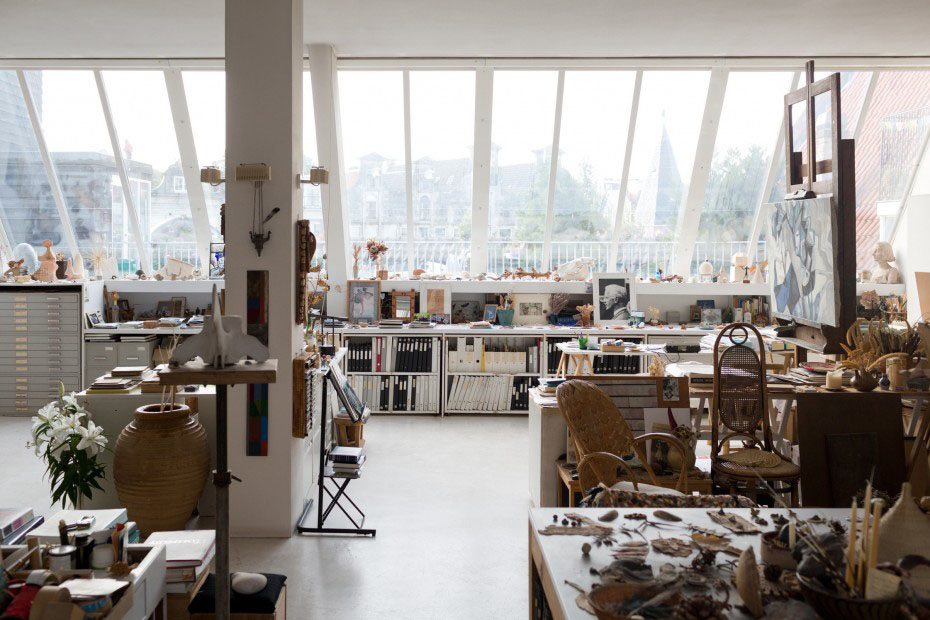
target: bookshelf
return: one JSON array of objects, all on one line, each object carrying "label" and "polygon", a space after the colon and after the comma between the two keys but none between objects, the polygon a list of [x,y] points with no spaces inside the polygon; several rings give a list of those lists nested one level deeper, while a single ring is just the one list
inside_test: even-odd
[{"label": "bookshelf", "polygon": [[363,401],[367,403],[373,413],[440,414],[442,397],[441,366],[442,337],[431,333],[423,334],[397,333],[386,333],[344,336],[344,344],[347,348],[345,367],[349,383]]}]

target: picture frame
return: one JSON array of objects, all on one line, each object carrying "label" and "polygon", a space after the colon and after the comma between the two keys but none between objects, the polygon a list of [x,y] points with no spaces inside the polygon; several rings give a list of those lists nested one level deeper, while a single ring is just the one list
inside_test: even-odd
[{"label": "picture frame", "polygon": [[701,306],[694,304],[696,305],[690,305],[689,310],[689,323],[700,323],[702,319],[702,310]]},{"label": "picture frame", "polygon": [[467,323],[480,320],[483,308],[480,302],[471,300],[464,300],[452,302],[451,315],[451,322],[454,324]]},{"label": "picture frame", "polygon": [[347,414],[353,423],[366,422],[370,414],[370,410],[367,404],[362,401],[350,384],[337,365],[332,365],[327,376],[338,398],[337,409],[340,404]]},{"label": "picture frame", "polygon": [[392,318],[406,322],[411,322],[414,318],[416,303],[416,291],[412,290],[408,292],[400,291],[391,291],[391,314]]},{"label": "picture frame", "polygon": [[187,301],[185,297],[171,297],[172,311],[172,316],[177,317],[183,317],[185,313],[186,307],[186,301]]},{"label": "picture frame", "polygon": [[549,295],[545,294],[513,294],[513,306],[514,312],[513,325],[542,325],[547,323],[547,319],[549,300]]},{"label": "picture frame", "polygon": [[441,315],[439,314],[451,315],[452,311],[451,294],[451,290],[447,284],[429,285],[424,283],[421,289],[421,293],[419,297],[419,311],[422,313],[427,313],[431,315]]},{"label": "picture frame", "polygon": [[705,309],[702,310],[702,323],[709,325],[718,325],[722,323],[722,309]]},{"label": "picture frame", "polygon": [[484,309],[483,320],[492,323],[496,320],[498,305],[496,304],[485,304]]},{"label": "picture frame", "polygon": [[221,279],[225,277],[225,242],[210,242],[210,259],[209,279]]},{"label": "picture frame", "polygon": [[605,272],[593,274],[592,290],[594,298],[594,322],[599,325],[622,324],[627,324],[632,317],[632,313],[636,310],[636,274],[625,272]]},{"label": "picture frame", "polygon": [[172,316],[171,314],[173,307],[171,300],[163,300],[157,302],[155,314],[156,318],[163,318]]},{"label": "picture frame", "polygon": [[85,317],[89,328],[92,328],[102,322],[99,311],[85,313]]},{"label": "picture frame", "polygon": [[[691,426],[690,413],[690,407],[648,407],[643,409],[645,433],[661,432],[670,433],[673,429],[669,428],[668,416],[670,412],[677,425]],[[658,464],[664,467],[667,462],[667,456],[671,446],[665,441],[646,440],[646,452],[650,465],[654,466]]]},{"label": "picture frame", "polygon": [[370,324],[377,323],[380,319],[380,280],[348,280],[347,285],[347,317],[350,323],[366,323]]},{"label": "picture frame", "polygon": [[118,316],[120,322],[132,321],[134,318],[134,312],[130,304],[128,299],[122,298],[117,300]]}]

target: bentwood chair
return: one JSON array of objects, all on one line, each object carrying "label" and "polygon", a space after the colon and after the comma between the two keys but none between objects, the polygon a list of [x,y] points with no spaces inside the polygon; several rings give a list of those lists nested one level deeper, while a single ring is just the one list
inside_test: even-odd
[{"label": "bentwood chair", "polygon": [[[778,452],[773,445],[769,417],[767,413],[766,371],[763,359],[764,343],[759,331],[750,324],[734,323],[724,328],[717,337],[714,348],[714,394],[711,419],[712,475],[717,483],[728,487],[731,494],[736,494],[738,487],[743,486],[751,492],[760,479],[769,484],[777,493],[790,492],[791,506],[797,506],[798,498],[797,487],[801,469],[788,458]],[[747,449],[721,455],[721,447],[738,438],[748,445]],[[732,345],[721,351],[720,342],[727,338]],[[755,337],[757,347],[752,346],[751,336]],[[761,427],[761,440],[757,434]]]},{"label": "bentwood chair", "polygon": [[[687,493],[687,468],[683,468],[674,490],[659,486],[653,470],[647,460],[642,446],[648,440],[661,440],[670,444],[670,448],[679,450],[685,462],[686,448],[679,438],[671,434],[658,432],[647,433],[634,438],[630,427],[608,395],[591,382],[582,380],[568,380],[557,388],[557,399],[560,410],[571,433],[579,461],[577,468],[581,489],[585,491],[600,484],[610,487],[652,493]],[[620,457],[635,451],[653,485],[640,485],[639,478],[630,465]]]}]

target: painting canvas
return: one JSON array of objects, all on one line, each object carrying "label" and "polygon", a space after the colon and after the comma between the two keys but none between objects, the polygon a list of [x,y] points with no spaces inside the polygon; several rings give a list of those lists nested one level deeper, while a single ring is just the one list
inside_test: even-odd
[{"label": "painting canvas", "polygon": [[593,284],[595,299],[595,315],[594,319],[596,324],[625,323],[629,321],[635,308],[635,293],[634,284],[635,276],[630,273],[594,273]]},{"label": "painting canvas", "polygon": [[836,326],[838,321],[838,281],[836,273],[835,254],[836,228],[831,198],[816,198],[769,204],[765,228],[767,253],[769,261],[774,314],[781,318],[794,318],[799,322],[817,326],[822,325]]}]

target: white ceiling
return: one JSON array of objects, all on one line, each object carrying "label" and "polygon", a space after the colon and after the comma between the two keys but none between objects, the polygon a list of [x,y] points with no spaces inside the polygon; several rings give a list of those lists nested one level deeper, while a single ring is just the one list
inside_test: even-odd
[{"label": "white ceiling", "polygon": [[[339,56],[463,56],[512,57],[759,56],[930,55],[930,1],[916,0],[663,0],[305,0],[305,41],[333,43]],[[223,55],[223,0],[0,0],[0,57],[43,58],[218,57]]]}]

